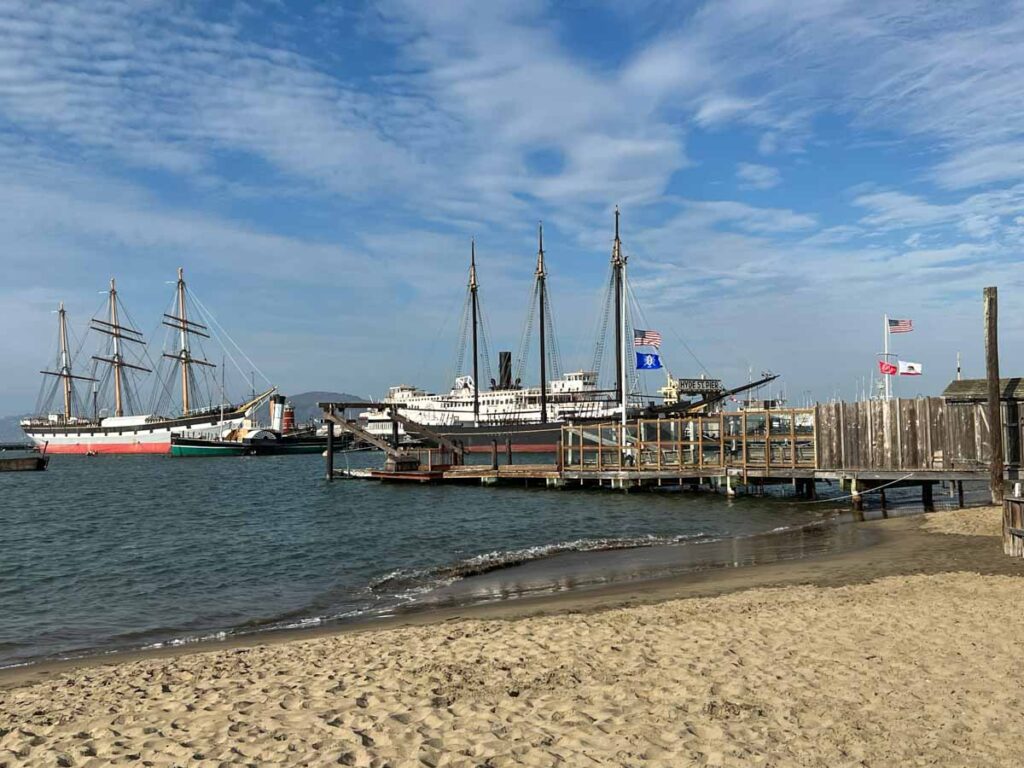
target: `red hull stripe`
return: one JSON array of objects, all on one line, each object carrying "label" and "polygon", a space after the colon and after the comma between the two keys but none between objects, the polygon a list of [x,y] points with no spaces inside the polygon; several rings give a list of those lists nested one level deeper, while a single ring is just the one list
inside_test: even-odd
[{"label": "red hull stripe", "polygon": [[148,443],[109,443],[55,444],[51,443],[47,445],[46,450],[47,454],[74,454],[83,455],[88,453],[105,454],[168,454],[170,450],[170,443],[156,442]]},{"label": "red hull stripe", "polygon": [[[531,444],[513,443],[512,448],[512,453],[555,453],[557,448],[557,444],[551,443]],[[472,445],[465,448],[468,453],[489,453],[492,449],[490,445]],[[506,452],[506,447],[503,441],[499,441],[498,446],[498,450],[499,456]]]}]

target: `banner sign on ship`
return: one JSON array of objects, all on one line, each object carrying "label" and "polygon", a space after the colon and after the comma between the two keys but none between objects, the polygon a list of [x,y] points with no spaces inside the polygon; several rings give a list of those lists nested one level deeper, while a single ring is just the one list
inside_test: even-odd
[{"label": "banner sign on ship", "polygon": [[658,354],[650,353],[637,353],[636,355],[636,366],[637,370],[655,370],[663,368]]},{"label": "banner sign on ship", "polygon": [[879,361],[879,367],[881,374],[886,375],[897,375],[898,369],[896,365],[889,363],[885,361]]}]

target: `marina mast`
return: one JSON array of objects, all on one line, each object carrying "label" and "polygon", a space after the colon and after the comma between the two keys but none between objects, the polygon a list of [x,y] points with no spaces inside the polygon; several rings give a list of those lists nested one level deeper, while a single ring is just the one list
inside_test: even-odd
[{"label": "marina mast", "polygon": [[92,359],[109,364],[112,368],[114,388],[115,406],[114,416],[120,417],[124,415],[125,388],[124,369],[127,368],[148,373],[150,369],[126,362],[122,350],[121,341],[128,341],[140,344],[144,344],[141,332],[121,324],[119,320],[117,292],[115,278],[110,279],[108,321],[92,318],[91,329],[110,336],[113,342],[112,357],[94,355]]},{"label": "marina mast", "polygon": [[199,365],[215,368],[215,365],[207,361],[193,357],[190,350],[189,334],[209,338],[208,327],[188,319],[186,303],[186,287],[183,275],[183,268],[179,267],[176,291],[177,315],[164,314],[163,324],[179,331],[179,351],[175,354],[164,353],[163,357],[178,360],[181,370],[182,415],[187,415],[191,409],[191,365]]},{"label": "marina mast", "polygon": [[479,398],[478,344],[478,287],[475,263],[475,239],[471,239],[471,259],[469,283],[471,298],[472,326],[473,383],[473,401],[474,425],[479,426],[480,405]]},{"label": "marina mast", "polygon": [[543,236],[543,228],[541,222],[538,229],[539,244],[536,273],[539,301],[539,343],[540,365],[540,421],[545,424],[548,422],[547,407],[546,339],[545,320],[547,299],[546,294],[546,273],[544,261]]}]

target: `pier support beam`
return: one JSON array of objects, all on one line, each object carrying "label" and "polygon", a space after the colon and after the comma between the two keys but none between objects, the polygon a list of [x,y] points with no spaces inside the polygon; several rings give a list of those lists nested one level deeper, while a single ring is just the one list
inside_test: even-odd
[{"label": "pier support beam", "polygon": [[736,491],[733,485],[732,475],[725,475],[726,495],[728,497],[736,497]]},{"label": "pier support beam", "polygon": [[956,481],[958,505],[959,508],[964,508],[964,496],[963,481]]},{"label": "pier support beam", "polygon": [[924,511],[929,512],[933,512],[935,508],[933,496],[933,490],[932,483],[925,482],[927,483],[922,484],[922,503]]},{"label": "pier support beam", "polygon": [[856,512],[862,512],[864,507],[864,501],[858,486],[858,482],[856,478],[849,479],[849,485],[853,510]]},{"label": "pier support beam", "polygon": [[510,434],[506,436],[505,440],[506,458],[506,462],[509,466],[513,464],[513,458],[512,439]]},{"label": "pier support beam", "polygon": [[325,457],[326,461],[326,479],[333,482],[334,476],[334,468],[333,464],[334,454],[334,423],[329,421],[326,424],[327,428]]},{"label": "pier support beam", "polygon": [[491,444],[491,469],[497,471],[498,467],[498,443],[497,439],[492,439]]}]

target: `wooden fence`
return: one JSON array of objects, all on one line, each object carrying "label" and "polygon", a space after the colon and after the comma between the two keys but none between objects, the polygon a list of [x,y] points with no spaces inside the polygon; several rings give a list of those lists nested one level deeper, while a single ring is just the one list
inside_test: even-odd
[{"label": "wooden fence", "polygon": [[[844,470],[888,472],[907,471],[985,471],[989,453],[989,424],[984,403],[949,403],[938,397],[899,400],[820,404],[810,409],[749,410],[694,417],[670,417],[629,422],[563,426],[560,458],[563,469],[603,471],[607,470],[686,471],[709,475],[734,469],[751,470],[815,469],[823,471]],[[1003,404],[1005,454],[1007,466],[1018,467],[1021,459],[1021,426],[1015,403]]]},{"label": "wooden fence", "polygon": [[[815,407],[817,463],[819,468],[887,471],[910,470],[982,470],[988,466],[990,429],[985,403],[948,403],[941,398],[926,398],[822,404]],[[1006,463],[1011,466],[1020,466],[1021,429],[1015,404],[1003,404],[1004,440]]]}]

